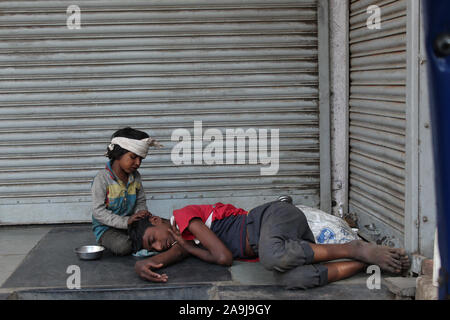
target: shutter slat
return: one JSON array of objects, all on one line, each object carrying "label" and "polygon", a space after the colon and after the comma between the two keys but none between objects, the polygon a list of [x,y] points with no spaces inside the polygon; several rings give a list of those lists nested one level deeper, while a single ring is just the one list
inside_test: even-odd
[{"label": "shutter slat", "polygon": [[[349,211],[357,216],[362,230],[372,223],[383,237],[393,237],[403,244],[404,232],[405,201],[406,121],[406,80],[407,76],[406,55],[406,31],[407,1],[380,1],[360,0],[351,2],[350,15],[350,57],[349,142],[350,146],[349,157]],[[369,15],[366,11],[370,5],[378,5],[381,10],[381,29],[370,29],[365,25]]]},{"label": "shutter slat", "polygon": [[[320,192],[318,39],[317,0],[223,0],[219,1],[185,0],[79,1],[75,4],[81,8],[81,29],[69,30],[66,25],[68,1],[39,1],[0,1],[0,207],[3,214],[3,206],[13,204],[15,208],[0,216],[0,224],[87,221],[91,220],[90,187],[95,173],[104,168],[107,159],[104,155],[112,132],[127,126],[145,131],[165,145],[162,149],[151,150],[140,169],[149,206],[166,210],[188,204],[213,201],[229,202],[250,209],[283,193],[291,194],[297,203],[318,205]],[[175,129],[186,129],[193,138],[194,121],[202,121],[203,135],[207,129],[218,129],[226,139],[226,129],[243,129],[268,130],[268,160],[272,151],[270,142],[271,130],[279,130],[279,158],[269,163],[249,163],[257,150],[251,149],[253,141],[245,141],[245,163],[175,165],[171,156],[172,149],[179,142],[170,140]],[[261,169],[272,166],[279,166],[277,175],[261,175]],[[224,155],[238,152],[236,142],[233,149],[223,148]],[[211,142],[204,140],[201,151]],[[27,208],[33,204],[32,214]]]}]

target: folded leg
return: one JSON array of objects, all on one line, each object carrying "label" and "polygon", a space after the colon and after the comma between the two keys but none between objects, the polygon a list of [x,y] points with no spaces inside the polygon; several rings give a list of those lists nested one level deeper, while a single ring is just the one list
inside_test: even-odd
[{"label": "folded leg", "polygon": [[289,288],[310,288],[325,285],[328,280],[328,272],[326,266],[319,264],[313,264],[314,256],[314,252],[311,247],[311,243],[314,243],[314,237],[310,229],[305,216],[297,207],[287,203],[279,202],[273,204],[264,215],[260,233],[259,246],[259,255],[260,261],[266,269],[274,271],[274,274],[279,283]]},{"label": "folded leg", "polygon": [[107,249],[111,251],[114,255],[123,256],[132,254],[132,246],[131,241],[128,236],[127,231],[113,228],[106,230],[100,239],[99,244],[103,246]]},{"label": "folded leg", "polygon": [[262,221],[258,246],[258,253],[261,263],[268,269],[283,272],[298,266],[312,263],[314,258],[314,252],[309,244],[314,242],[314,237],[310,229],[305,216],[302,211],[289,203],[281,202],[276,202],[267,209]]},{"label": "folded leg", "polygon": [[326,266],[319,264],[309,264],[296,267],[284,272],[274,271],[274,276],[278,283],[284,286],[288,289],[307,289],[322,286],[328,284],[328,269]]}]

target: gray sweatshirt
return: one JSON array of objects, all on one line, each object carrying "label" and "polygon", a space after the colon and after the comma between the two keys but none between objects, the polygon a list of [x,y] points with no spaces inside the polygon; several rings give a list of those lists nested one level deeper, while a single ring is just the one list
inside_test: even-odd
[{"label": "gray sweatshirt", "polygon": [[129,216],[141,210],[148,210],[146,203],[146,199],[139,172],[137,171],[133,174],[129,175],[127,186],[119,179],[115,175],[108,161],[105,168],[98,173],[94,179],[92,186],[92,197],[93,213],[92,217],[94,233],[98,241],[102,234],[110,227],[121,229],[127,229],[127,224]]}]

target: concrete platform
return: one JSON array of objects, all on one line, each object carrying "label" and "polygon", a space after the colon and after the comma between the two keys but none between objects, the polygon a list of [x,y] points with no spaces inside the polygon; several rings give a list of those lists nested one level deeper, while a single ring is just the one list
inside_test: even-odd
[{"label": "concrete platform", "polygon": [[[235,261],[231,267],[225,267],[209,264],[192,257],[161,270],[169,275],[169,281],[164,284],[150,283],[138,277],[134,270],[135,258],[131,256],[125,257],[117,257],[106,251],[100,260],[92,261],[83,261],[78,259],[73,250],[80,245],[95,243],[90,225],[68,225],[36,229],[14,229],[4,233],[1,228],[2,242],[0,253],[7,253],[15,248],[22,248],[22,254],[29,250],[21,262],[11,273],[4,282],[0,290],[0,299],[79,299],[162,300],[255,300],[390,300],[395,299],[382,280],[381,289],[368,290],[366,283],[369,274],[361,273],[351,278],[330,284],[324,287],[306,290],[287,290],[277,285],[271,272],[265,270],[259,262],[251,262]],[[67,272],[69,266],[78,266],[80,270],[81,289],[69,289],[67,285],[68,279],[72,274]],[[2,265],[14,255],[10,254],[0,254]],[[28,243],[23,240],[27,238],[24,234],[28,234]],[[32,241],[36,244],[30,248]],[[7,247],[2,249],[6,242]]]}]

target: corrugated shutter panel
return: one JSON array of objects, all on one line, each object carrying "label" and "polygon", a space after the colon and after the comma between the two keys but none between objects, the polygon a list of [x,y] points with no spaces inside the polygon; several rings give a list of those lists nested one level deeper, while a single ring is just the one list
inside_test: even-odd
[{"label": "corrugated shutter panel", "polygon": [[[81,221],[90,220],[90,184],[97,171],[103,168],[107,159],[103,155],[112,133],[121,127],[130,126],[147,132],[165,145],[164,149],[153,151],[140,168],[150,207],[156,209],[158,214],[167,215],[171,208],[185,204],[219,200],[232,202],[248,208],[281,193],[292,194],[296,200],[315,206],[319,201],[319,159],[317,2],[312,0],[292,1],[245,0],[207,1],[76,1],[81,10],[81,29],[67,29],[67,10],[72,1],[1,1],[0,6],[0,169],[0,224]],[[226,128],[280,129],[280,169],[276,176],[260,176],[261,164],[175,166],[171,160],[171,151],[176,142],[171,141],[171,133],[179,127],[193,132],[194,121],[202,121],[203,129],[216,128],[225,134]]]},{"label": "corrugated shutter panel", "polygon": [[[350,121],[349,129],[350,147],[349,174],[350,178],[349,191],[349,212],[357,215],[361,230],[374,238],[383,239],[402,246],[404,238],[405,196],[405,151],[406,115],[406,19],[407,5],[406,1],[352,1],[350,12]],[[366,24],[369,16],[366,10],[371,5],[378,5],[381,10],[381,29],[369,29]]]}]

